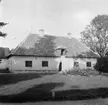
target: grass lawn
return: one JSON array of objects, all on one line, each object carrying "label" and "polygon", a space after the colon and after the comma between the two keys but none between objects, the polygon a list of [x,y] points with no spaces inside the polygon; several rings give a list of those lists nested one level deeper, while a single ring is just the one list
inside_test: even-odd
[{"label": "grass lawn", "polygon": [[10,73],[6,73],[8,74],[0,74],[0,86],[10,84],[15,84],[15,83],[28,80],[41,77],[43,75],[41,75],[34,73],[20,73],[16,74]]},{"label": "grass lawn", "polygon": [[34,73],[26,73],[22,74],[0,74],[0,101],[3,102],[26,102],[44,100],[78,100],[95,98],[104,97],[108,97],[108,78],[105,76],[98,75],[94,76],[89,76],[73,75],[68,74],[66,75],[61,74],[47,75],[41,75]]}]

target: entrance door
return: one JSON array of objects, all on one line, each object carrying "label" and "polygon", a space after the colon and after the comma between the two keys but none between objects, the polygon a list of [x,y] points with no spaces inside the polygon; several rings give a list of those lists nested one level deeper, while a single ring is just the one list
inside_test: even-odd
[{"label": "entrance door", "polygon": [[62,71],[62,62],[60,62],[59,65],[59,71]]}]

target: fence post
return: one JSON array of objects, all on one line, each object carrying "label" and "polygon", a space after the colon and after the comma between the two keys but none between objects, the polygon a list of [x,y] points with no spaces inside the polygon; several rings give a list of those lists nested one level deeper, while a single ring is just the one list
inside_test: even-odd
[{"label": "fence post", "polygon": [[52,91],[52,97],[55,98],[55,91]]}]

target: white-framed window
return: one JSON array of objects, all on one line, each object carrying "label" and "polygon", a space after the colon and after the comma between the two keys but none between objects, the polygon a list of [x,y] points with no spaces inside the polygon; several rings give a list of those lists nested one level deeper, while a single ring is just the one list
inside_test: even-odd
[{"label": "white-framed window", "polygon": [[79,67],[79,62],[74,61],[76,62],[74,62],[74,67]]},{"label": "white-framed window", "polygon": [[89,67],[91,67],[91,62],[86,62],[86,66]]},{"label": "white-framed window", "polygon": [[25,61],[25,67],[32,67],[32,61]]},{"label": "white-framed window", "polygon": [[48,61],[42,61],[42,67],[48,67]]}]

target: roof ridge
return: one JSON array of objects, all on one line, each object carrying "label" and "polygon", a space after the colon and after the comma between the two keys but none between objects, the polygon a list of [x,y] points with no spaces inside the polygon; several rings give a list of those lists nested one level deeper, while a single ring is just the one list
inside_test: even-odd
[{"label": "roof ridge", "polygon": [[[50,36],[58,37],[69,38],[65,36],[60,36],[48,34],[45,34],[43,35]],[[32,35],[38,35],[39,37],[39,34],[37,33],[29,33]],[[74,38],[73,36],[72,38]]]}]

